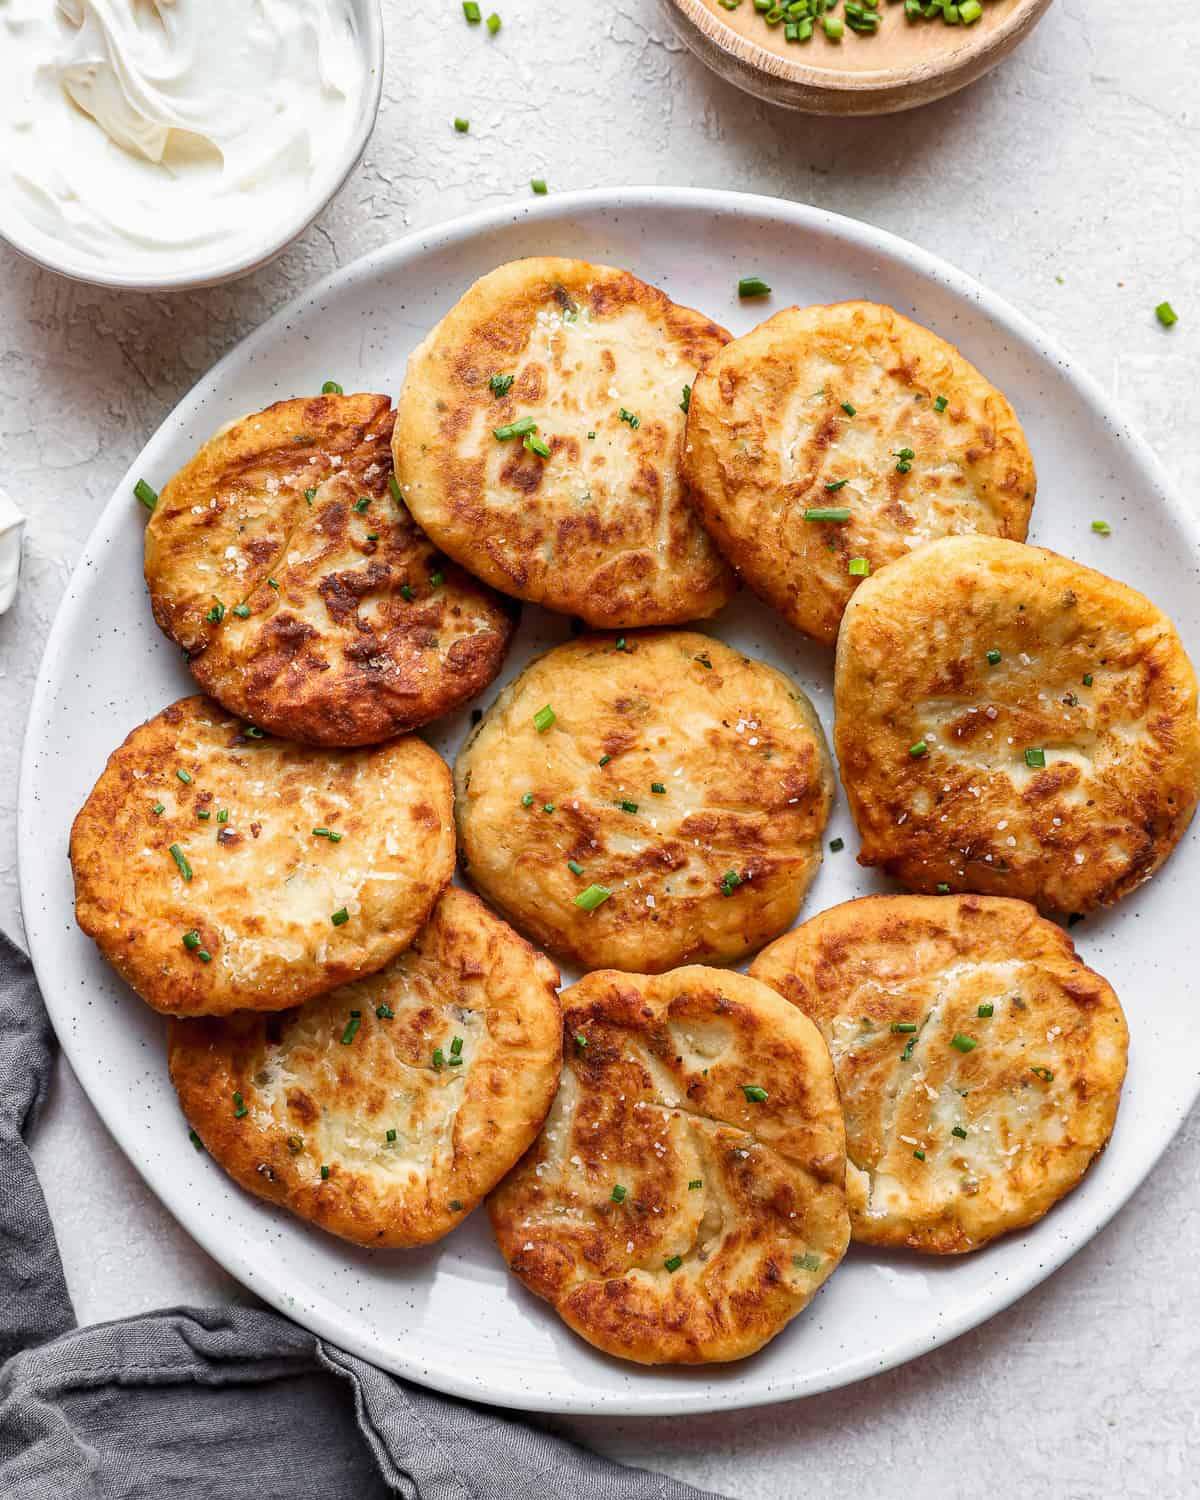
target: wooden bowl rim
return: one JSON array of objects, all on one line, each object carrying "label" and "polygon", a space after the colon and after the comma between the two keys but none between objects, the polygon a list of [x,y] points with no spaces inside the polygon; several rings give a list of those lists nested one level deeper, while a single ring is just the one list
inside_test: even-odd
[{"label": "wooden bowl rim", "polygon": [[855,94],[881,90],[893,90],[951,76],[964,69],[987,70],[978,66],[994,52],[1010,46],[1048,10],[1051,0],[1019,0],[997,29],[978,33],[978,39],[935,61],[871,70],[849,70],[824,67],[784,57],[742,36],[711,10],[704,0],[667,0],[671,5],[710,42],[739,62],[773,78],[818,90]]}]

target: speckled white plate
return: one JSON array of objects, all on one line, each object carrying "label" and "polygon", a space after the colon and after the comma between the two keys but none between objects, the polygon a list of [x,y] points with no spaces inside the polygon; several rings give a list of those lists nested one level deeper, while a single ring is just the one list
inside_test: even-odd
[{"label": "speckled white plate", "polygon": [[[205,1249],[262,1298],[330,1340],[404,1376],[457,1395],[542,1411],[630,1414],[677,1413],[777,1401],[838,1386],[919,1355],[993,1315],[1051,1273],[1106,1222],[1150,1170],[1200,1089],[1199,1052],[1179,1041],[1193,1033],[1194,894],[1200,887],[1200,841],[1193,831],[1158,878],[1113,910],[1074,929],[1084,957],[1115,983],[1131,1021],[1132,1062],[1114,1140],[1079,1189],[1030,1232],[960,1260],[854,1251],[811,1306],[758,1356],[727,1368],[642,1370],[596,1354],[505,1272],[481,1211],[443,1243],[421,1252],[359,1252],[244,1194],[190,1143],[164,1067],[163,1025],[108,968],[74,924],[67,843],[71,820],[111,751],[134,725],[194,688],[177,652],[154,628],[142,579],[142,511],[131,490],[140,475],[157,488],[225,420],[336,378],[347,388],[397,392],[410,348],[475,278],[510,257],[556,252],[626,266],[740,333],[785,305],[863,296],[892,304],[958,344],[1014,401],[1037,460],[1040,484],[1031,538],[1142,587],[1173,615],[1194,654],[1200,645],[1199,530],[1148,450],[1113,411],[1101,390],[1021,316],[950,266],[873,228],[793,203],[725,193],[642,189],[568,195],[492,211],[417,235],[337,272],[237,346],[176,408],[134,463],[93,532],[51,632],[31,710],[20,783],[21,885],[25,922],[42,990],[71,1063],[106,1124],[153,1189]],[[807,645],[752,600],[740,599],[710,628],[796,676],[830,725],[831,654]],[[854,861],[855,833],[840,802],[828,833],[846,838],[846,852],[829,856],[806,905],[809,914],[874,887]],[[507,673],[568,631],[565,621],[528,608]],[[736,280],[755,272],[775,287],[772,299],[738,304]],[[467,725],[463,714],[430,736],[451,757]],[[1096,516],[1112,523],[1111,538],[1090,533]]]}]

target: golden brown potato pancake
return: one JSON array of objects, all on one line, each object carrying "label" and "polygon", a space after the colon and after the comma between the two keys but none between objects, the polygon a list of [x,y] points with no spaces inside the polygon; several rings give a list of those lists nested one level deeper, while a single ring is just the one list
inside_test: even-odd
[{"label": "golden brown potato pancake", "polygon": [[832,800],[832,775],[823,733],[808,698],[782,674],[703,634],[667,631],[576,639],[545,654],[504,690],[456,761],[456,815],[464,865],[472,882],[539,943],[586,966],[658,972],[687,961],[737,959],[790,926],[821,860],[821,838]]},{"label": "golden brown potato pancake", "polygon": [[846,611],[837,650],[835,743],[850,807],[862,838],[860,863],[878,866],[916,891],[963,890],[1019,897],[1051,911],[1084,912],[1112,903],[1152,876],[1184,834],[1196,806],[1200,761],[1196,676],[1171,621],[1131,587],[1048,551],[992,538],[943,539],[888,566],[857,593]]},{"label": "golden brown potato pancake", "polygon": [[764,950],[749,972],[787,997],[819,1026],[833,1054],[846,1121],[849,1195],[854,1239],[947,1255],[972,1250],[999,1235],[1032,1224],[1074,1187],[1112,1134],[1125,1072],[1128,1037],[1122,1009],[1110,985],[1080,961],[1068,936],[1027,903],[994,897],[876,896],[846,902],[814,917]]},{"label": "golden brown potato pancake", "polygon": [[556,969],[469,893],[449,887],[409,949],[377,973],[280,1014],[175,1021],[170,1032],[170,1070],[185,1114],[211,1155],[244,1187],[333,1233],[367,1247],[417,1246],[451,1231],[509,1169],[537,1134],[555,1093],[562,1055]]},{"label": "golden brown potato pancake", "polygon": [[912,549],[946,534],[985,533],[1024,540],[1035,490],[1034,466],[1021,428],[1007,400],[952,345],[885,306],[859,301],[783,310],[718,353],[695,382],[687,426],[684,469],[705,524],[744,580],[795,627],[830,645],[863,568],[873,572]]},{"label": "golden brown potato pancake", "polygon": [[133,731],[111,757],[73,825],[70,844],[78,923],[137,992],[156,1010],[178,1015],[220,1014],[243,1008],[278,1010],[381,967],[410,942],[453,872],[454,852],[450,771],[434,751],[412,736],[377,748],[340,752],[322,751],[274,739],[232,717],[209,698],[182,699]]},{"label": "golden brown potato pancake", "polygon": [[[452,557],[497,589],[608,628],[677,623],[714,614],[733,594],[733,578],[689,505],[679,470],[686,393],[703,364],[729,339],[726,331],[625,271],[568,259],[540,257],[503,265],[477,281],[412,354],[398,405],[394,444],[396,471],[406,503],[421,526]],[[533,431],[503,434],[526,423]]]},{"label": "golden brown potato pancake", "polygon": [[393,417],[387,396],[360,394],[283,401],[225,427],[165,486],[145,532],[145,569],[155,620],[184,649],[197,682],[230,711],[276,734],[321,745],[348,746],[379,742],[451,712],[481,691],[498,673],[513,630],[512,606],[444,559],[418,529],[396,491],[390,451]]},{"label": "golden brown potato pancake", "polygon": [[739,1359],[759,1349],[805,1306],[842,1259],[848,1240],[843,1126],[829,1053],[816,1028],[765,986],[735,973],[692,966],[658,977],[598,971],[563,993],[564,1065],[561,1085],[542,1134],[518,1166],[489,1198],[489,1214],[501,1250],[514,1273],[587,1341],[611,1354],[643,1364],[690,1364]]}]

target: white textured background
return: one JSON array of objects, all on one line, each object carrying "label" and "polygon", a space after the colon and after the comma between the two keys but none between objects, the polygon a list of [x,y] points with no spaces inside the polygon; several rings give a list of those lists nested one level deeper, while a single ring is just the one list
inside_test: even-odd
[{"label": "white textured background", "polygon": [[[91,290],[37,271],[0,246],[0,478],[31,517],[20,602],[0,626],[0,924],[19,933],[14,816],[19,741],[42,642],[73,563],[96,514],[144,440],[200,374],[273,309],[328,270],[417,226],[527,193],[529,177],[543,174],[554,188],[651,183],[742,188],[807,201],[878,224],[947,257],[1027,312],[1101,377],[1156,446],[1185,493],[1196,495],[1200,476],[1200,118],[1200,9],[1058,0],[1031,41],[997,72],[955,98],[906,116],[845,123],[805,119],[750,101],[706,74],[663,27],[655,0],[494,0],[505,22],[498,39],[463,24],[458,0],[384,0],[390,50],[380,119],[363,164],[323,219],[269,269],[226,288],[151,299]],[[1116,1221],[1049,1283],[980,1330],[909,1366],[840,1393],[763,1411],[666,1420],[573,1420],[560,1426],[602,1450],[747,1500],[821,1500],[850,1492],[874,1500],[933,1494],[1006,1500],[1179,1497],[1200,1495],[1200,1172],[1200,1119],[1194,1114],[1152,1177]],[[118,1152],[63,1064],[35,1150],[81,1321],[101,1320],[168,1304],[238,1297],[238,1288],[185,1237]],[[1164,333],[1151,309],[1169,297],[1182,321]],[[470,116],[470,135],[454,134],[453,115]]]}]

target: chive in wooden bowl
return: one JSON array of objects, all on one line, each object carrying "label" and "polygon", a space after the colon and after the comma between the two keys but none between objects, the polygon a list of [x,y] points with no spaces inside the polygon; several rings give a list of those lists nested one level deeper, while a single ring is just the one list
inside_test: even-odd
[{"label": "chive in wooden bowl", "polygon": [[1050,4],[1048,0],[878,0],[872,5],[866,0],[660,0],[660,5],[688,48],[725,81],[769,102],[811,114],[861,116],[892,113],[926,104],[964,87],[998,64],[1031,32]]}]

